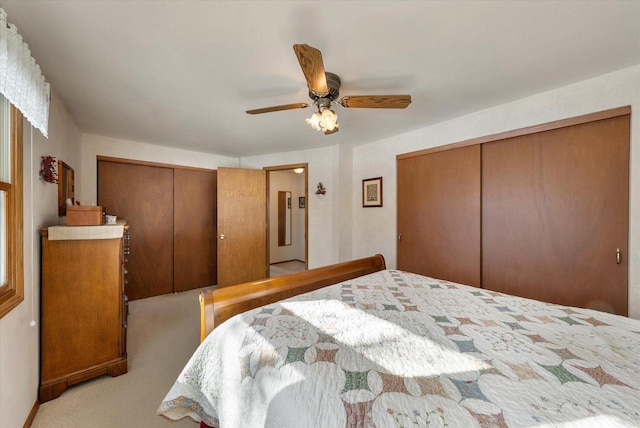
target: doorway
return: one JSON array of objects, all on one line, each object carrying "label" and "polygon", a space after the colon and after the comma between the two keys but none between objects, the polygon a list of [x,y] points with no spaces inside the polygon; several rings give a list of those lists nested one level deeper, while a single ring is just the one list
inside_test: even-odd
[{"label": "doorway", "polygon": [[308,269],[308,211],[307,207],[308,195],[308,164],[283,165],[264,168],[267,173],[268,210],[267,259],[269,276],[273,277]]}]

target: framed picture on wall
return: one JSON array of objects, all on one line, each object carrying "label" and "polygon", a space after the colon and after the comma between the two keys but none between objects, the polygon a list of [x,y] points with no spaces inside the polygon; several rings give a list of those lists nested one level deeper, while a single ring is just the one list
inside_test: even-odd
[{"label": "framed picture on wall", "polygon": [[362,192],[362,207],[383,207],[383,198],[382,193],[383,189],[382,184],[382,177],[375,178],[363,179]]},{"label": "framed picture on wall", "polygon": [[306,204],[305,197],[303,196],[304,197],[299,197],[299,208],[305,208]]}]

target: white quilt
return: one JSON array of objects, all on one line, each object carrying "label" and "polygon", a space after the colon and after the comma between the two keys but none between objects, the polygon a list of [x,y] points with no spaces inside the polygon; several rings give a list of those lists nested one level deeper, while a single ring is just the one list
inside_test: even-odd
[{"label": "white quilt", "polygon": [[394,427],[640,427],[640,321],[589,310],[553,305],[388,269],[240,314],[217,327],[201,344],[161,404],[158,413],[173,420],[187,416],[219,428]]}]

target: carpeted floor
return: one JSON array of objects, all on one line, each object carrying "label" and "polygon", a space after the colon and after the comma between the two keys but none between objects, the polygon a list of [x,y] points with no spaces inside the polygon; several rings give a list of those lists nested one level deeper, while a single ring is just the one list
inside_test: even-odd
[{"label": "carpeted floor", "polygon": [[71,387],[58,398],[41,405],[32,424],[32,428],[160,428],[164,427],[191,428],[200,426],[190,419],[173,422],[156,415],[156,410],[178,375],[199,343],[199,312],[198,290],[131,301],[128,322],[128,373],[117,377],[103,376]]},{"label": "carpeted floor", "polygon": [[293,273],[305,270],[305,263],[300,261],[294,260],[296,261],[291,261],[279,263],[275,263],[270,265],[270,276],[274,277],[286,274]]}]

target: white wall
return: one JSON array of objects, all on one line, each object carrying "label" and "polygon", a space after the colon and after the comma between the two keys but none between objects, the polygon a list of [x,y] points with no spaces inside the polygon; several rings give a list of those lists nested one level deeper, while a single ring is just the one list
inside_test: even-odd
[{"label": "white wall", "polygon": [[88,134],[82,134],[81,160],[83,173],[81,178],[82,192],[76,192],[76,199],[87,205],[91,205],[97,201],[97,156],[103,156],[177,165],[215,169],[221,166],[226,167],[236,167],[240,164],[238,158],[198,152],[146,143],[124,140]]},{"label": "white wall", "polygon": [[388,267],[394,268],[396,264],[396,234],[397,224],[396,201],[396,155],[539,124],[628,105],[632,105],[631,128],[630,220],[629,259],[629,313],[631,317],[640,318],[640,65],[629,68],[478,112],[391,138],[355,147],[353,151],[353,193],[358,195],[362,178],[383,176],[384,192],[384,207],[362,209],[358,196],[353,197],[353,257],[358,258],[380,252],[385,256]]},{"label": "white wall", "polygon": [[[49,139],[45,139],[35,128],[31,133],[31,126],[24,120],[24,289],[25,300],[12,311],[0,320],[0,427],[22,427],[37,398],[39,383],[39,292],[40,267],[40,228],[59,223],[57,200],[57,185],[43,182],[39,178],[40,159],[42,155],[51,155],[73,167],[77,176],[81,174],[80,163],[80,133],[75,123],[66,110],[56,93],[52,91],[49,122]],[[33,318],[37,323],[35,327],[28,326]],[[33,135],[33,146],[30,142]]]},{"label": "white wall", "polygon": [[[300,196],[305,196],[304,189],[304,175],[294,173],[290,170],[282,171],[269,171],[269,183],[270,187],[269,194],[269,209],[270,231],[269,244],[270,242],[270,263],[275,263],[293,260],[305,261],[304,228],[304,209],[300,209],[298,203]],[[291,206],[290,210],[291,218],[291,245],[279,246],[278,235],[278,191],[287,191],[291,192]]]},{"label": "white wall", "polygon": [[334,221],[338,227],[334,228],[335,241],[338,242],[338,253],[340,262],[354,259],[353,254],[353,211],[352,207],[353,201],[359,200],[361,194],[359,188],[350,185],[353,179],[353,147],[349,145],[340,145],[336,151],[337,175],[340,191],[338,203],[338,209],[334,211]]}]

